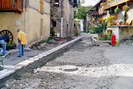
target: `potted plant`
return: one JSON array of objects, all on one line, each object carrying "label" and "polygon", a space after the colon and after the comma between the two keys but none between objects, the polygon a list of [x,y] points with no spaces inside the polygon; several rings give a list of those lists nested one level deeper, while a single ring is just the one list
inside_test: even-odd
[{"label": "potted plant", "polygon": [[114,11],[117,15],[120,11],[120,8],[118,7],[117,6],[114,10]]},{"label": "potted plant", "polygon": [[126,13],[129,9],[129,6],[128,5],[124,5],[123,8],[124,11],[125,9]]}]

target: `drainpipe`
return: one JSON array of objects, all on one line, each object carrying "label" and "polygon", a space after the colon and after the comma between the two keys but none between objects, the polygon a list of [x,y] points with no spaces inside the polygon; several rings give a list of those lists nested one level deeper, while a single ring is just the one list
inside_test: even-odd
[{"label": "drainpipe", "polygon": [[26,32],[26,0],[23,0],[23,6],[24,18],[24,32]]},{"label": "drainpipe", "polygon": [[64,22],[63,13],[63,8],[64,10],[63,5],[64,0],[62,0],[61,3],[61,26],[60,37],[63,37],[63,28],[64,30],[63,26]]},{"label": "drainpipe", "polygon": [[60,37],[63,37],[63,28],[64,20],[62,16],[61,19],[61,30]]}]

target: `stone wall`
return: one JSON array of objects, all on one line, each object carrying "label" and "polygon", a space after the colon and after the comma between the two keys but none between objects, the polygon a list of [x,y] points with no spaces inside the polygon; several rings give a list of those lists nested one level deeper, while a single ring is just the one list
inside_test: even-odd
[{"label": "stone wall", "polygon": [[120,31],[120,40],[130,39],[133,35],[133,27],[128,26],[130,27],[128,28],[121,28]]},{"label": "stone wall", "polygon": [[72,35],[74,28],[74,11],[73,7],[69,2],[69,0],[64,0],[64,36],[67,37]]},{"label": "stone wall", "polygon": [[[0,30],[5,30],[5,29],[10,31],[12,32],[14,36],[14,40],[16,41],[17,37],[16,38],[17,34],[16,29],[19,28],[23,31],[26,32],[28,40],[28,44],[29,43],[39,40],[43,39],[47,39],[49,37],[50,27],[50,3],[45,1],[44,4],[44,14],[42,14],[39,12],[40,6],[32,7],[35,6],[34,3],[34,2],[38,2],[38,3],[41,1],[39,0],[30,0],[29,5],[29,7],[25,9],[24,10],[20,15],[20,13],[10,12],[0,12]],[[40,5],[41,4],[36,4],[36,5]]]},{"label": "stone wall", "polygon": [[[55,32],[55,35],[58,34],[62,37],[64,38],[69,36],[70,35],[71,35],[73,28],[74,24],[73,20],[74,22],[73,16],[74,18],[73,8],[71,4],[70,5],[69,0],[59,0],[59,6],[55,6],[54,3],[56,2],[52,1],[51,6],[52,10],[51,8],[51,12],[52,16],[51,14],[51,20],[54,20],[56,22],[56,26],[52,26],[52,30],[53,28]],[[63,21],[62,31],[61,28],[61,17],[63,18],[62,22]]]}]

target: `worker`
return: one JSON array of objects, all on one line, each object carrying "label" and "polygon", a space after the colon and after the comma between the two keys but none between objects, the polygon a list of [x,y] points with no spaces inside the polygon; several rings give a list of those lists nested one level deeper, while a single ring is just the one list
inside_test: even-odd
[{"label": "worker", "polygon": [[26,34],[22,31],[19,29],[17,30],[18,36],[18,45],[19,53],[18,57],[20,57],[24,56],[24,47],[26,46],[27,42]]}]

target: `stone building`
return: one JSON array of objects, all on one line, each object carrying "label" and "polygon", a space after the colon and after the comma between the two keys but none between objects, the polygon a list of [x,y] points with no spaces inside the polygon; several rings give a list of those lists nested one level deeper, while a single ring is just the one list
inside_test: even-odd
[{"label": "stone building", "polygon": [[74,6],[78,3],[74,3],[75,0],[74,1],[72,0],[51,0],[51,24],[52,22],[51,27],[51,35],[54,35],[58,37],[62,37],[64,38],[69,37],[73,34],[74,30],[73,32],[74,24]]},{"label": "stone building", "polygon": [[114,34],[116,35],[116,39],[118,42],[118,43],[124,40],[131,39],[133,36],[133,14],[132,16],[133,12],[133,1],[131,0],[100,0],[100,2],[96,5],[93,7],[96,8],[96,9],[92,11],[93,18],[94,17],[95,17],[94,21],[97,22],[101,22],[106,21],[107,23],[107,27],[106,31],[108,34],[112,33],[110,34]]},{"label": "stone building", "polygon": [[49,37],[50,31],[50,0],[0,0],[0,37],[2,34],[7,35],[8,40],[12,40],[16,41],[17,36],[16,38],[17,33],[16,31],[18,28],[25,32],[27,34],[28,42],[29,43],[31,43],[35,41],[43,39],[47,39]]}]

